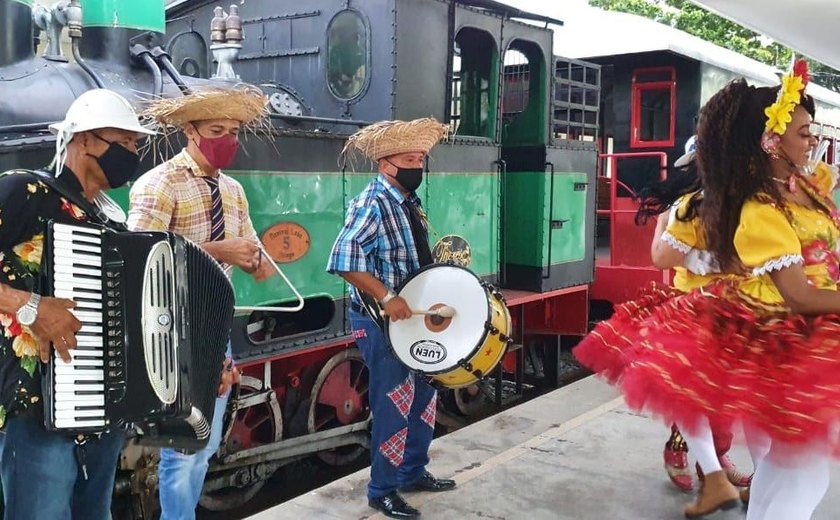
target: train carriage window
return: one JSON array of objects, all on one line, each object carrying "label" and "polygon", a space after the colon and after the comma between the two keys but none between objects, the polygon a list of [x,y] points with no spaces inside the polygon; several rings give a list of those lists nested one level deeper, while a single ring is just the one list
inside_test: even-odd
[{"label": "train carriage window", "polygon": [[327,38],[327,76],[329,88],[332,94],[339,99],[346,100],[357,97],[362,91],[367,81],[368,75],[368,38],[366,25],[359,13],[353,10],[344,10],[335,15],[329,24]]},{"label": "train carriage window", "polygon": [[660,68],[638,69],[633,72],[631,99],[632,104],[631,115],[631,134],[630,143],[631,147],[673,147],[675,142],[676,81],[674,67],[662,67]]},{"label": "train carriage window", "polygon": [[833,165],[838,164],[838,158],[837,156],[840,151],[837,147],[838,128],[832,125],[824,125],[828,127],[824,133],[824,139],[828,141],[828,146],[823,160],[827,163]]},{"label": "train carriage window", "polygon": [[498,53],[496,44],[492,36],[487,32],[472,28],[463,28],[457,34],[452,58],[453,62],[451,84],[452,102],[450,108],[449,124],[455,135],[495,138],[496,130],[496,113],[498,89]]},{"label": "train carriage window", "polygon": [[819,158],[823,161],[829,164],[837,164],[838,160],[838,151],[836,146],[838,135],[838,128],[832,125],[813,121],[810,126],[810,132],[818,141],[818,149],[821,154]]}]

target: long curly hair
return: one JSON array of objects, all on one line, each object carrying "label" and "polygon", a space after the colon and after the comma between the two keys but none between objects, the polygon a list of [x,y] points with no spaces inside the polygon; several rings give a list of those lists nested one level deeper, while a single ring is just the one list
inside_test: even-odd
[{"label": "long curly hair", "polygon": [[[738,79],[729,83],[709,100],[701,110],[697,132],[697,148],[695,160],[698,164],[704,195],[700,215],[706,236],[708,249],[714,253],[725,270],[739,270],[739,263],[733,242],[743,204],[749,199],[760,195],[783,207],[782,196],[777,183],[772,180],[770,158],[762,149],[760,144],[766,121],[764,109],[775,101],[780,87],[755,87],[748,85],[744,79]],[[800,103],[813,117],[815,113],[814,100],[806,94]]]},{"label": "long curly hair", "polygon": [[[635,216],[635,224],[644,225],[651,219],[666,211],[682,196],[699,190],[701,185],[696,163],[693,159],[684,169],[670,172],[665,180],[644,187],[637,193],[640,201],[640,206]],[[699,204],[701,197],[693,196],[689,202],[685,214],[680,213],[676,216],[678,220],[688,222],[696,217]]]}]

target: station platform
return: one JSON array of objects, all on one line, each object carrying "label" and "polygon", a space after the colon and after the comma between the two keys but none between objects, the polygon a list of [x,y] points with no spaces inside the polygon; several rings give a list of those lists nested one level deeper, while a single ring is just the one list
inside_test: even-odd
[{"label": "station platform", "polygon": [[[457,489],[442,493],[407,493],[403,496],[428,519],[478,520],[549,519],[602,520],[607,519],[638,520],[683,519],[682,507],[692,498],[671,485],[662,466],[661,450],[670,430],[660,422],[628,410],[615,390],[598,379],[589,377],[500,413],[435,440],[432,445],[430,470],[436,477],[456,479]],[[365,496],[368,468],[251,517],[255,520],[295,518],[304,519],[380,520],[386,517],[367,506]],[[832,468],[832,483],[813,520],[836,520],[840,509],[840,470],[835,464]],[[736,445],[730,455],[745,472],[752,468],[746,448]],[[731,520],[745,518],[745,510],[738,508],[706,517],[713,520]]]}]

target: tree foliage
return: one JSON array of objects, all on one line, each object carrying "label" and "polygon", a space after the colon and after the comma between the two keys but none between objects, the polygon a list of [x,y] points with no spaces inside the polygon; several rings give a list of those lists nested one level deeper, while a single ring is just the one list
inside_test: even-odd
[{"label": "tree foliage", "polygon": [[[784,70],[788,68],[793,53],[789,48],[762,37],[758,34],[731,21],[709,12],[688,0],[589,0],[589,5],[606,10],[625,12],[642,16],[673,27],[772,66]],[[809,59],[808,63],[815,82],[840,93],[840,73],[834,69]]]}]

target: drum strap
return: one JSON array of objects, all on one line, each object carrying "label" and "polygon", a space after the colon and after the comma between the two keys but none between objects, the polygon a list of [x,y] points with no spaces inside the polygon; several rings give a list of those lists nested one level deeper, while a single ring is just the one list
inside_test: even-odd
[{"label": "drum strap", "polygon": [[384,319],[380,313],[382,309],[373,297],[360,290],[356,290],[361,300],[361,306],[371,319],[378,325],[381,330],[384,330]]},{"label": "drum strap", "polygon": [[405,203],[411,228],[411,232],[415,243],[420,266],[420,268],[433,263],[433,259],[430,247],[428,241],[428,231],[424,224],[417,204],[407,199]]}]

